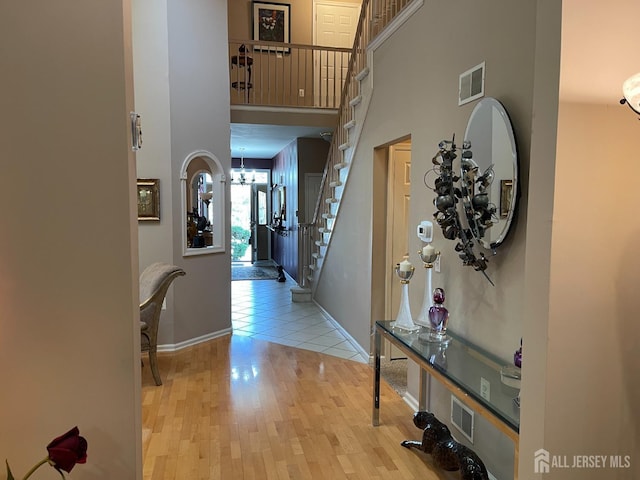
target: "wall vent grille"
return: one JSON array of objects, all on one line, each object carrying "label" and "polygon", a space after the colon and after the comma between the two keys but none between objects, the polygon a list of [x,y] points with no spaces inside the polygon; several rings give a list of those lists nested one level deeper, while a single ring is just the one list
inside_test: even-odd
[{"label": "wall vent grille", "polygon": [[482,63],[462,73],[459,78],[459,105],[465,104],[471,101],[484,96],[485,66],[485,62]]},{"label": "wall vent grille", "polygon": [[474,424],[474,412],[463,404],[453,395],[451,397],[451,423],[473,444]]}]

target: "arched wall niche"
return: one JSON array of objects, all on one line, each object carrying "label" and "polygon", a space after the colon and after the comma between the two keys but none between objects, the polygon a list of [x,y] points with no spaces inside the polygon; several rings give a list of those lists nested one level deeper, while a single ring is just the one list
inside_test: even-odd
[{"label": "arched wall niche", "polygon": [[183,256],[190,256],[225,252],[225,236],[226,228],[224,211],[226,175],[219,159],[213,154],[208,151],[201,150],[193,152],[186,157],[182,165],[180,173],[182,213],[182,234]]}]

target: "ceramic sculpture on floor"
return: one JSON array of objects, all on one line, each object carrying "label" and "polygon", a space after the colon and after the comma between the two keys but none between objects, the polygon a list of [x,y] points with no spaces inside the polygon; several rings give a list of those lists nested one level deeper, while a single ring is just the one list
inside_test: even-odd
[{"label": "ceramic sculpture on floor", "polygon": [[452,471],[460,470],[460,480],[488,480],[488,472],[481,459],[470,449],[454,440],[447,426],[438,420],[432,413],[425,411],[419,411],[415,413],[413,421],[416,427],[423,429],[422,441],[405,440],[400,444],[409,449],[413,448],[432,455],[435,465],[443,470]]}]

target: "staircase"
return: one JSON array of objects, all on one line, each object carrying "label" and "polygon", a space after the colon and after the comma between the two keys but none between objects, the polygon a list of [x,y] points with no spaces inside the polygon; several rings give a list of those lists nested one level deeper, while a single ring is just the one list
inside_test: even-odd
[{"label": "staircase", "polygon": [[414,0],[363,0],[361,11],[338,110],[338,125],[332,137],[327,161],[313,218],[310,224],[301,224],[299,230],[301,250],[299,276],[299,286],[292,289],[292,301],[310,301],[314,289],[318,282],[321,273],[323,262],[329,250],[333,231],[348,180],[350,168],[357,147],[358,141],[366,115],[372,90],[372,85],[369,77],[370,71],[367,47],[372,39],[376,36]]}]

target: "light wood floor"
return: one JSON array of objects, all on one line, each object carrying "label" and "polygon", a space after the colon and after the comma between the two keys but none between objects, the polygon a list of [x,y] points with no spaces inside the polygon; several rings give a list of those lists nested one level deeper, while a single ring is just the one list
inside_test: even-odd
[{"label": "light wood floor", "polygon": [[381,387],[381,426],[371,427],[371,403],[372,370],[368,365],[314,352],[238,336],[227,336],[173,353],[158,355],[164,385],[155,387],[146,361],[142,373],[144,480],[275,479],[404,479],[428,480],[458,478],[432,469],[430,456],[400,447],[403,439],[419,439],[422,432],[412,424],[412,410],[385,382]]}]

